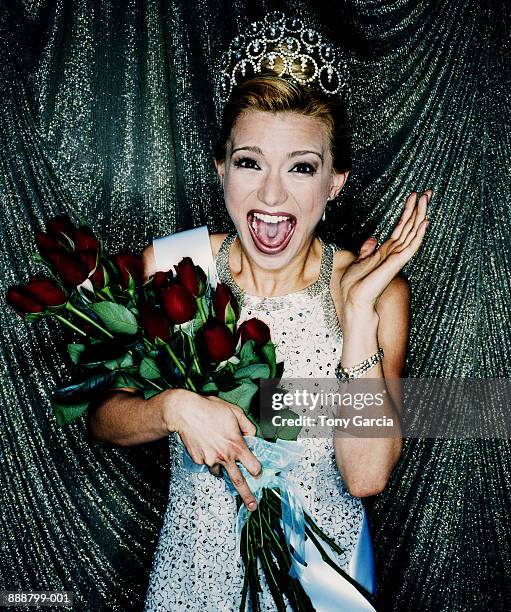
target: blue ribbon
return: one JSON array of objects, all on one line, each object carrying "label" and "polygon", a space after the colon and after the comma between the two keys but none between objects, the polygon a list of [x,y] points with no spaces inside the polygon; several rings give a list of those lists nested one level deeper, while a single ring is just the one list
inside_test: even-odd
[{"label": "blue ribbon", "polygon": [[[249,473],[243,465],[238,465],[258,503],[265,488],[279,489],[282,509],[282,517],[281,521],[292,562],[289,574],[298,579],[311,600],[316,612],[374,612],[374,608],[362,594],[348,581],[325,562],[310,538],[305,539],[305,522],[304,511],[305,503],[300,493],[291,480],[286,478],[286,474],[294,467],[303,454],[305,448],[298,442],[278,439],[275,443],[253,436],[245,436],[244,440],[249,448],[257,457],[263,468],[261,476],[256,478]],[[361,584],[373,594],[375,590],[374,571],[371,543],[366,518],[364,513],[363,534],[356,550],[357,562],[350,565],[350,575],[357,581],[358,573],[362,579]],[[241,533],[251,513],[243,504],[238,511],[236,527],[236,544],[238,553],[240,555]],[[208,466],[196,464],[183,445],[183,466],[190,471],[198,473],[208,471]],[[226,472],[225,477],[227,488],[234,496],[239,495]],[[335,554],[329,546],[322,541],[322,547],[335,563]]]}]

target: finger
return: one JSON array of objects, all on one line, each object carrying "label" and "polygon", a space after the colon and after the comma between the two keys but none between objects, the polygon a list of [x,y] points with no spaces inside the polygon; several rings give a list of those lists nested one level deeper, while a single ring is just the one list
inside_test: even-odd
[{"label": "finger", "polygon": [[423,219],[416,233],[410,243],[400,248],[400,249],[395,252],[399,254],[403,254],[406,258],[405,263],[410,259],[420,246],[424,237],[425,233],[430,221],[427,219]]},{"label": "finger", "polygon": [[250,450],[243,441],[243,446],[239,452],[237,458],[244,466],[250,474],[256,477],[260,475],[262,471],[262,467],[261,464],[257,458]]},{"label": "finger", "polygon": [[414,237],[420,224],[427,214],[429,201],[428,193],[424,192],[418,200],[414,209],[414,213],[405,226],[399,239],[397,240],[396,245],[399,251],[410,244]]},{"label": "finger", "polygon": [[228,463],[224,466],[228,473],[232,483],[240,495],[245,504],[250,511],[254,511],[257,507],[257,503],[255,498],[238,466],[233,461],[232,463]]},{"label": "finger", "polygon": [[394,240],[398,240],[405,225],[408,220],[413,213],[417,199],[417,192],[412,192],[406,200],[405,207],[403,212],[395,228],[392,233],[390,238]]},{"label": "finger", "polygon": [[428,197],[426,193],[424,193],[419,200],[418,205],[416,208],[416,212],[413,225],[407,235],[405,239],[398,244],[398,249],[397,247],[396,252],[401,252],[405,248],[412,242],[416,235],[422,221],[426,218],[428,203]]},{"label": "finger", "polygon": [[372,254],[376,248],[378,244],[378,242],[376,238],[372,236],[365,240],[361,247],[357,260],[360,260]]},{"label": "finger", "polygon": [[257,431],[256,427],[245,414],[242,409],[235,405],[232,409],[238,421],[238,424],[243,435],[254,436]]},{"label": "finger", "polygon": [[392,246],[391,251],[400,246],[404,242],[406,241],[408,237],[414,226],[417,215],[417,208],[415,207],[411,215],[403,227],[400,235],[398,239],[394,241]]}]

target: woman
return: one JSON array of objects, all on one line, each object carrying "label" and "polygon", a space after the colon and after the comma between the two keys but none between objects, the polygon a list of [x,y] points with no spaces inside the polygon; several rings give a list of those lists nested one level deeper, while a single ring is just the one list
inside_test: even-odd
[{"label": "woman", "polygon": [[[223,122],[215,163],[224,193],[227,210],[237,231],[232,234],[213,234],[195,248],[212,255],[219,280],[229,285],[242,304],[239,322],[255,316],[269,325],[279,360],[284,361],[284,378],[334,378],[337,364],[349,369],[377,356],[362,376],[381,380],[401,377],[408,335],[409,287],[398,273],[420,246],[427,226],[426,214],[431,192],[410,194],[399,222],[389,239],[377,249],[373,237],[365,242],[358,256],[323,243],[314,234],[328,201],[338,195],[349,176],[349,160],[342,102],[319,87],[313,78],[305,84],[296,81],[297,72],[287,76],[276,62],[236,85],[230,93],[223,112]],[[91,417],[90,428],[94,436],[129,446],[169,435],[171,457],[169,502],[156,552],[146,602],[146,610],[238,610],[244,567],[235,550],[236,503],[219,474],[224,467],[249,510],[256,510],[256,501],[236,461],[257,477],[262,466],[242,439],[256,430],[238,407],[217,398],[173,389],[147,400],[121,391],[112,394]],[[372,591],[370,547],[364,549],[362,561],[358,560],[363,530],[368,528],[360,497],[378,494],[384,487],[401,453],[401,437],[393,400],[386,398],[381,414],[394,421],[393,434],[378,438],[345,437],[303,440],[306,451],[292,478],[300,490],[316,523],[346,551],[336,562]],[[145,277],[169,266],[168,254],[178,235],[155,242],[144,250]],[[208,465],[210,472],[190,473],[182,463],[177,432],[195,463]],[[275,610],[275,605],[262,574],[261,610]],[[345,609],[337,603],[321,612]],[[272,50],[282,44],[272,40]],[[311,76],[304,70],[302,81]]]}]

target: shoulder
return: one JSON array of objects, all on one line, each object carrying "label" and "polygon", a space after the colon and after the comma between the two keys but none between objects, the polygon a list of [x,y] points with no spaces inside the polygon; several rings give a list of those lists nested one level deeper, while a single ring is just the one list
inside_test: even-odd
[{"label": "shoulder", "polygon": [[351,251],[347,249],[341,248],[332,243],[335,250],[333,256],[333,271],[337,273],[343,273],[345,269],[357,256]]},{"label": "shoulder", "polygon": [[400,272],[389,283],[380,296],[376,304],[376,309],[379,315],[386,314],[399,313],[408,310],[410,301],[410,285],[408,280]]},{"label": "shoulder", "polygon": [[[154,254],[154,248],[153,243],[151,243],[145,247],[142,253],[142,257],[144,270],[144,276],[146,279],[153,275],[156,271],[156,262]],[[210,243],[213,256],[215,258],[222,242],[228,234],[226,233],[218,233],[214,234],[209,234]]]}]

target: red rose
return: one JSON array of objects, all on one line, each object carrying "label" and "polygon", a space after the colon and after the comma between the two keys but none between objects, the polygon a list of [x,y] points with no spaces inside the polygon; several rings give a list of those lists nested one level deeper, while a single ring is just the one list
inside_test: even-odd
[{"label": "red rose", "polygon": [[135,286],[140,286],[143,281],[143,263],[141,258],[133,254],[125,252],[113,256],[112,259],[118,270],[120,275],[121,285],[124,289],[127,289],[129,285],[129,275],[131,275],[135,282]]},{"label": "red rose", "polygon": [[239,311],[237,302],[229,287],[224,283],[218,283],[215,290],[213,301],[214,310],[217,318],[227,324],[234,324],[238,318],[239,314]]},{"label": "red rose", "polygon": [[153,285],[156,289],[160,289],[169,285],[173,275],[172,271],[164,272],[158,271],[151,277]]},{"label": "red rose", "polygon": [[105,285],[105,278],[104,269],[102,265],[97,262],[97,252],[93,250],[89,250],[78,253],[79,258],[86,264],[89,270],[89,274],[96,267],[95,271],[89,278],[94,288],[99,289],[103,288]]},{"label": "red rose", "polygon": [[214,362],[221,362],[231,357],[235,351],[235,347],[234,338],[228,327],[221,321],[217,319],[213,319],[206,322],[202,330],[204,341],[208,352]]},{"label": "red rose", "polygon": [[43,278],[31,277],[31,280],[23,287],[23,291],[32,299],[42,306],[59,306],[65,304],[68,298],[65,292],[52,280],[48,278]]},{"label": "red rose", "polygon": [[242,343],[248,340],[254,340],[259,345],[265,345],[270,339],[270,329],[264,322],[256,318],[252,318],[243,322],[237,330],[237,338],[241,337]]},{"label": "red rose", "polygon": [[89,227],[82,227],[74,233],[73,239],[75,251],[84,251],[89,250],[98,252],[100,249],[100,243]]},{"label": "red rose", "polygon": [[62,237],[62,241],[52,235],[48,234],[44,232],[37,232],[35,236],[35,241],[38,248],[39,252],[43,258],[48,259],[49,254],[55,251],[64,250],[64,247],[69,247],[69,243],[66,244],[66,239]]},{"label": "red rose", "polygon": [[71,287],[76,287],[85,281],[88,277],[90,271],[88,265],[85,263],[78,257],[70,253],[61,251],[49,254],[48,258],[53,267],[65,284]]},{"label": "red rose", "polygon": [[47,232],[52,235],[59,240],[60,234],[64,234],[72,239],[74,235],[77,230],[73,223],[67,215],[59,215],[52,218],[47,222],[46,227]]},{"label": "red rose", "polygon": [[184,257],[175,267],[176,271],[176,275],[180,283],[189,290],[192,295],[196,298],[204,294],[206,283],[206,276],[203,270],[199,266],[195,266],[191,258],[189,257]]},{"label": "red rose", "polygon": [[170,337],[170,322],[166,315],[160,310],[148,303],[146,303],[139,307],[139,312],[143,328],[146,335],[150,340],[154,340],[158,337],[165,341],[167,341]]},{"label": "red rose", "polygon": [[194,318],[196,312],[197,306],[195,299],[188,289],[175,281],[171,281],[170,285],[160,290],[160,299],[164,310],[169,318],[176,324],[182,324]]},{"label": "red rose", "polygon": [[14,286],[9,288],[6,294],[6,300],[12,308],[13,307],[20,315],[31,313],[39,313],[44,310],[42,306],[24,293],[22,286]]}]

